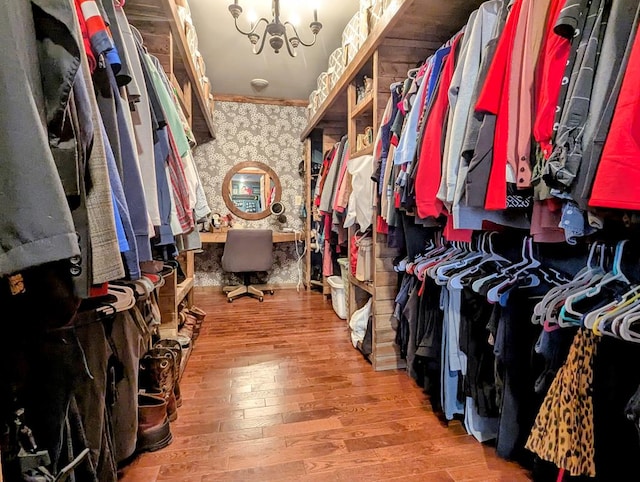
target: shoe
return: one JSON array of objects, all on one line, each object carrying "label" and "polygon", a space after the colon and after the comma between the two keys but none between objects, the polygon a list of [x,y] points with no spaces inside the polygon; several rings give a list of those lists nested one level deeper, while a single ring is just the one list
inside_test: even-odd
[{"label": "shoe", "polygon": [[139,381],[141,390],[145,392],[160,393],[167,403],[166,410],[169,420],[174,422],[177,418],[177,407],[174,389],[176,368],[175,370],[176,360],[174,352],[168,348],[157,347],[149,350],[143,356],[140,361]]},{"label": "shoe", "polygon": [[190,347],[192,339],[187,336],[183,334],[178,333],[175,338],[180,344],[182,348],[184,354],[184,350]]},{"label": "shoe", "polygon": [[207,314],[206,312],[199,308],[194,305],[193,305],[186,310],[191,313],[193,315],[199,320],[204,320]]},{"label": "shoe", "polygon": [[185,314],[184,320],[185,320],[181,328],[179,329],[178,334],[189,337],[193,342],[198,338],[198,333],[197,329],[198,321],[196,317],[188,312],[181,312]]},{"label": "shoe", "polygon": [[161,339],[154,344],[154,348],[168,348],[173,351],[175,356],[174,371],[174,391],[176,402],[176,407],[181,407],[182,403],[179,380],[180,378],[180,372],[182,361],[182,345],[178,340],[172,339]]},{"label": "shoe", "polygon": [[136,452],[149,452],[161,449],[169,445],[172,441],[172,437],[169,420],[167,414],[167,402],[162,396],[158,396],[145,393],[138,393],[138,420],[137,435]]}]

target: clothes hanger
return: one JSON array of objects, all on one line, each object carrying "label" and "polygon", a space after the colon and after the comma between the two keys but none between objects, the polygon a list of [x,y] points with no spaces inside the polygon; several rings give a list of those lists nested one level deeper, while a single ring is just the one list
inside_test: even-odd
[{"label": "clothes hanger", "polygon": [[136,299],[134,291],[132,288],[126,286],[109,284],[108,289],[108,293],[116,297],[118,299],[112,304],[118,312],[126,311],[130,309],[135,305]]},{"label": "clothes hanger", "polygon": [[516,271],[520,268],[527,265],[530,261],[527,257],[527,236],[523,240],[521,254],[521,261],[506,267],[503,271],[499,272],[491,273],[486,276],[476,280],[471,284],[472,288],[476,293],[480,293],[483,286],[494,280],[507,279],[510,275],[512,271]]},{"label": "clothes hanger", "polygon": [[594,284],[605,275],[605,264],[606,246],[604,243],[596,241],[591,247],[590,253],[585,267],[579,271],[574,279],[556,288],[552,288],[543,298],[541,302],[534,310],[534,315],[537,314],[546,331],[551,331],[557,328],[562,328],[558,324],[558,317],[566,299],[570,294],[578,292],[586,287]]},{"label": "clothes hanger", "polygon": [[[605,243],[596,241],[592,246],[586,267],[581,270],[573,281],[565,284],[555,297],[552,304],[547,309],[547,319],[552,320],[554,324],[558,324],[558,317],[567,297],[595,285],[601,279],[605,276],[607,272],[605,268],[607,247]],[[596,253],[598,255],[597,264],[593,264]],[[551,312],[557,308],[557,312]]]},{"label": "clothes hanger", "polygon": [[620,294],[621,289],[627,290],[631,283],[622,271],[621,266],[621,261],[625,246],[628,240],[622,240],[617,243],[614,256],[612,270],[604,275],[596,284],[580,291],[567,297],[559,317],[559,321],[571,322],[575,322],[587,313],[597,307],[607,303],[609,299],[616,294]]},{"label": "clothes hanger", "polygon": [[585,328],[590,329],[598,336],[602,336],[601,328],[605,328],[603,323],[609,324],[618,315],[622,315],[628,311],[638,299],[637,295],[639,291],[638,286],[630,288],[630,290],[618,297],[612,297],[608,303],[585,314],[582,318],[582,324]]},{"label": "clothes hanger", "polygon": [[619,336],[624,340],[636,343],[640,343],[640,313],[635,313],[629,316],[624,316],[623,323],[619,325],[618,332]]},{"label": "clothes hanger", "polygon": [[584,318],[584,326],[592,330],[596,335],[601,336],[605,334],[618,337],[610,328],[614,320],[619,316],[621,317],[629,311],[634,309],[640,300],[640,287],[636,286],[624,295],[622,299],[618,300],[614,300],[603,308],[598,310],[594,313],[587,314]]},{"label": "clothes hanger", "polygon": [[455,248],[452,243],[446,243],[443,237],[440,237],[441,248],[436,250],[432,250],[424,260],[416,266],[415,272],[420,280],[424,281],[428,268],[438,264],[441,260],[446,259],[452,255],[455,250]]},{"label": "clothes hanger", "polygon": [[436,262],[431,265],[427,268],[427,275],[434,279],[437,277],[436,270],[441,266],[455,261],[466,254],[466,252],[461,243],[455,241],[451,243],[451,248],[437,259]]},{"label": "clothes hanger", "polygon": [[435,276],[438,284],[443,285],[447,283],[451,276],[467,268],[470,264],[479,259],[486,254],[482,249],[482,244],[486,235],[484,231],[477,241],[478,245],[474,247],[467,243],[466,249],[467,253],[458,259],[443,263],[437,268]]},{"label": "clothes hanger", "polygon": [[603,322],[598,325],[594,324],[594,328],[601,331],[606,334],[611,334],[605,332],[609,331],[616,336],[621,337],[620,331],[620,327],[628,322],[626,320],[640,315],[640,294],[627,293],[624,297],[630,301],[627,306],[623,308],[613,315],[613,319],[607,320],[603,320]]},{"label": "clothes hanger", "polygon": [[509,264],[508,260],[496,253],[493,248],[492,237],[497,233],[494,231],[489,233],[485,240],[488,250],[484,256],[475,262],[468,268],[450,278],[447,285],[450,289],[462,289],[467,280],[466,279],[467,277],[478,273],[488,265],[501,266]]},{"label": "clothes hanger", "polygon": [[[530,279],[528,287],[536,286],[540,284],[539,278],[529,272],[541,266],[541,262],[533,256],[533,238],[529,237],[525,237],[523,241],[523,248],[522,253],[523,261],[519,263],[517,268],[514,270],[505,269],[508,271],[507,278],[497,284],[492,286],[488,291],[486,296],[489,302],[494,303],[499,303],[504,288],[514,285],[523,275],[528,275]],[[502,277],[497,278],[502,280]]]}]

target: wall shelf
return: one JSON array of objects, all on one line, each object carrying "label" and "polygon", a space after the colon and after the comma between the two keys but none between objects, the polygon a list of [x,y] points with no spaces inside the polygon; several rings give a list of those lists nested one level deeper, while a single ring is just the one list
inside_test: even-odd
[{"label": "wall shelf", "polygon": [[127,0],[124,9],[130,23],[140,30],[148,51],[159,58],[172,83],[179,88],[178,97],[187,115],[191,117],[192,129],[199,143],[215,138],[213,119],[208,97],[203,87],[188,44],[184,26],[180,20],[175,0]]},{"label": "wall shelf", "polygon": [[368,93],[361,101],[356,104],[353,110],[350,115],[351,118],[354,119],[361,116],[364,113],[368,113],[366,114],[372,115],[371,110],[373,106],[374,97],[372,93]]},{"label": "wall shelf", "polygon": [[[386,105],[391,94],[389,88],[392,83],[405,80],[408,71],[423,61],[466,24],[471,12],[484,0],[391,0],[379,20],[322,104],[311,118],[300,138],[310,143],[312,133],[316,129],[322,133],[322,152],[327,151],[343,137],[346,132],[350,147],[351,157],[374,154],[374,143],[356,152],[358,134],[362,135],[367,127],[372,127],[375,138]],[[399,369],[405,366],[395,342],[395,332],[390,321],[397,289],[397,274],[393,269],[393,260],[399,254],[399,250],[387,248],[387,235],[374,233],[373,240],[372,272],[373,280],[367,283],[360,282],[351,274],[348,279],[349,297],[349,312],[362,305],[363,297],[372,298],[373,330],[372,352],[369,358],[375,370]],[[371,76],[373,84],[370,94],[356,104],[356,86],[363,75]],[[305,157],[307,171],[311,166],[311,159],[308,152]],[[371,223],[376,226],[377,207]],[[311,205],[308,197],[308,213]]]},{"label": "wall shelf", "polygon": [[383,15],[367,38],[334,86],[329,94],[323,103],[318,109],[310,120],[306,128],[301,135],[301,140],[307,138],[313,129],[328,115],[341,94],[343,94],[347,87],[354,79],[357,74],[365,65],[370,59],[377,48],[384,39],[391,31],[395,25],[403,16],[415,0],[396,0],[390,3]]},{"label": "wall shelf", "polygon": [[187,348],[182,348],[182,357],[181,361],[179,374],[179,378],[181,378],[187,365],[188,361],[193,349],[193,339]]},{"label": "wall shelf", "polygon": [[194,278],[188,278],[181,283],[177,284],[176,295],[176,303],[178,304],[182,302],[192,289],[194,285]]},{"label": "wall shelf", "polygon": [[349,273],[349,280],[351,284],[365,291],[371,295],[373,295],[375,291],[375,289],[372,283],[373,282],[366,282],[358,280],[356,277]]},{"label": "wall shelf", "polygon": [[372,155],[374,151],[374,144],[370,144],[370,145],[364,148],[359,151],[356,151],[351,153],[351,157],[354,158],[366,155]]}]

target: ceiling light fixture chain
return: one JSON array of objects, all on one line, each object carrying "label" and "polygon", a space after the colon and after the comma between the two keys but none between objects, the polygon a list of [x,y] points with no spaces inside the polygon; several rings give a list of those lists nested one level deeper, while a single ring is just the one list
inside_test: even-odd
[{"label": "ceiling light fixture chain", "polygon": [[[280,0],[272,0],[272,11],[273,19],[270,21],[263,17],[255,22],[251,21],[250,30],[246,31],[242,30],[238,25],[238,19],[243,11],[242,7],[238,4],[238,0],[234,0],[234,4],[230,4],[228,8],[234,20],[236,30],[247,37],[253,46],[253,53],[257,55],[263,51],[267,38],[267,33],[269,37],[269,42],[275,53],[279,53],[282,47],[286,45],[287,50],[290,56],[296,57],[297,53],[297,47],[300,45],[307,47],[313,46],[316,42],[317,36],[322,28],[322,24],[318,21],[316,8],[314,8],[314,18],[309,27],[313,36],[313,40],[309,43],[304,42],[301,38],[294,24],[288,21],[284,23],[280,21]],[[265,26],[261,36],[256,32],[258,26],[264,22]],[[287,27],[291,29],[293,36],[289,35]]]}]

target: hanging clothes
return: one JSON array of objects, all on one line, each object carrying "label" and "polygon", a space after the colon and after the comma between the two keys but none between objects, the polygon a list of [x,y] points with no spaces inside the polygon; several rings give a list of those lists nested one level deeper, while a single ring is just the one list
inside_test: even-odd
[{"label": "hanging clothes", "polygon": [[596,475],[595,462],[593,401],[591,397],[593,380],[593,363],[597,345],[595,335],[587,330],[578,330],[566,362],[556,376],[546,396],[526,444],[527,448],[539,455],[542,459],[552,462],[572,475],[586,475],[592,477]]},{"label": "hanging clothes", "polygon": [[637,90],[636,83],[640,75],[640,36],[636,36],[631,52],[620,90],[619,96],[594,181],[589,206],[625,209],[640,210],[640,193],[637,187],[640,180],[640,168],[635,161],[639,152],[635,140],[639,132],[637,119],[640,106],[640,95]]}]

